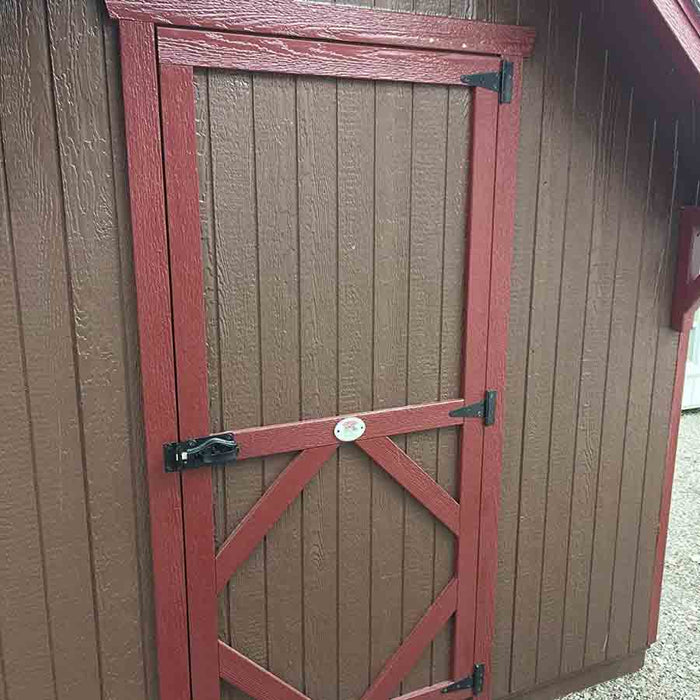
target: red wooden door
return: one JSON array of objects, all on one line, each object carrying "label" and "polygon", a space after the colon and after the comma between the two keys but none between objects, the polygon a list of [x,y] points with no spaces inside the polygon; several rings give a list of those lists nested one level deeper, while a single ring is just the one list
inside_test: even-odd
[{"label": "red wooden door", "polygon": [[[480,543],[494,542],[494,521],[483,521],[484,470],[499,468],[500,455],[483,456],[488,430],[483,416],[466,417],[458,410],[484,401],[491,387],[487,382],[499,105],[498,91],[464,86],[462,75],[501,73],[501,60],[496,57],[166,28],[157,31],[180,440],[219,434],[237,454],[226,466],[193,465],[203,453],[182,444],[170,454],[172,469],[181,469],[192,692],[197,700],[221,698],[220,679],[255,700],[354,697],[371,700],[473,696],[468,679],[485,663],[489,619],[478,614],[478,598],[490,598],[493,580],[479,571]],[[355,571],[350,562],[326,576],[302,577],[298,595],[289,597],[283,579],[296,577],[298,552],[305,558],[304,536],[324,541],[323,527],[332,527],[336,545],[342,540],[343,523],[300,513],[297,529],[284,519],[312,485],[321,491],[307,497],[307,505],[336,497],[345,471],[362,460],[400,485],[406,495],[399,512],[403,531],[418,526],[410,554],[404,546],[397,592],[405,609],[413,577],[407,555],[435,561],[438,539],[454,541],[454,572],[442,583],[431,568],[428,605],[402,621],[398,638],[371,658],[368,678],[344,693],[340,679],[343,602],[337,595],[347,575],[362,587],[364,574],[380,587],[382,567]],[[373,124],[353,123],[374,131],[371,278],[363,276],[365,260],[350,241],[347,248],[340,238],[339,189],[346,186],[350,204],[359,193],[342,176],[344,160],[358,155],[352,145],[340,153],[354,104],[368,97],[358,85],[371,85]],[[464,134],[451,143],[447,126],[440,152],[413,150],[407,169],[409,197],[399,207],[394,159],[420,142],[416,99],[443,116],[427,123],[438,130],[463,103]],[[220,614],[222,607],[259,605],[249,583],[229,584],[254,556],[263,558],[264,654],[257,654],[255,640],[238,649],[240,617]],[[454,452],[435,459],[454,463],[454,488],[440,482],[421,456],[439,453],[440,430],[460,426]],[[391,385],[402,372],[409,375],[404,389],[385,401],[375,395],[368,404],[342,399],[342,373],[349,397],[371,372],[373,384]],[[436,637],[448,623],[451,667],[444,678],[434,668],[410,681],[404,679],[429,656],[437,667]],[[390,551],[393,524],[381,525],[391,505],[381,503],[380,483],[375,494],[371,543],[375,552]],[[466,210],[459,247],[444,239],[446,213],[450,208],[450,178],[456,178],[458,205]],[[324,637],[324,590],[306,590],[325,580],[336,591],[334,639]],[[237,232],[229,244],[206,246],[206,221],[216,217]],[[353,327],[365,303],[372,303],[372,342],[364,348]],[[437,158],[444,183],[430,199],[417,184],[437,170],[421,164]],[[367,643],[372,648],[392,619],[373,610]],[[234,100],[231,119],[215,123],[217,81],[221,82],[220,99]],[[250,478],[263,480],[247,509],[234,499]],[[460,368],[455,392],[439,389],[442,365]],[[434,248],[422,231],[442,216],[443,242]],[[235,209],[223,207],[223,179],[231,191],[248,193]],[[438,377],[434,397],[414,390],[431,371]],[[326,683],[324,674],[325,647],[334,647],[335,677]],[[322,112],[329,78],[337,99],[331,120]],[[425,279],[435,269],[443,281],[431,299]],[[410,324],[399,332],[393,327],[405,304]],[[442,86],[443,93],[416,92],[410,84]],[[327,187],[334,188],[337,211],[327,214]],[[247,410],[259,384],[265,406]],[[462,339],[456,347],[441,341],[457,328]],[[405,278],[405,295],[382,291]],[[439,335],[432,363],[422,352]],[[221,350],[229,333],[238,343],[229,354]],[[235,127],[242,114],[250,125],[249,136]],[[330,155],[326,129],[334,128],[335,152]],[[355,353],[343,357],[344,342],[355,342]],[[248,97],[241,101],[236,81],[245,83]],[[319,487],[324,466],[334,477]],[[312,213],[310,223],[301,222],[302,207]],[[354,272],[341,275],[341,257]],[[404,351],[418,363],[395,359]],[[338,106],[346,91],[347,114]],[[214,440],[214,453],[228,445]],[[360,500],[358,519],[368,515]],[[388,119],[378,140],[379,122]],[[432,533],[423,546],[420,533]],[[272,620],[271,605],[282,622]],[[396,233],[396,245],[384,245]]]}]

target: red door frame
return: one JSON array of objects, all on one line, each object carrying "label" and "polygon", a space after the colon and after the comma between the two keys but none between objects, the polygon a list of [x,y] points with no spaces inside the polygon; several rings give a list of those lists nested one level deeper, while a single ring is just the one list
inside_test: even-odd
[{"label": "red door frame", "polygon": [[[496,95],[477,88],[474,114],[475,128],[494,131],[495,153],[478,153],[483,139],[473,139],[475,164],[491,172],[488,186],[472,190],[469,230],[489,230],[479,241],[491,262],[490,270],[471,257],[471,296],[482,295],[486,315],[481,342],[468,345],[465,362],[480,369],[464,377],[482,375],[482,386],[504,391],[522,59],[531,52],[534,34],[530,29],[338,6],[324,6],[288,0],[239,0],[232,9],[222,10],[217,0],[200,0],[196,4],[173,0],[106,0],[111,14],[120,20],[124,96],[137,293],[154,574],[159,679],[162,700],[218,697],[219,661],[211,649],[216,647],[216,569],[210,536],[213,526],[203,514],[211,514],[211,476],[208,469],[169,475],[163,471],[162,443],[208,431],[201,267],[193,263],[202,253],[185,232],[199,226],[197,197],[172,198],[166,228],[165,189],[197,192],[196,167],[174,167],[180,158],[195,164],[192,65],[211,64],[195,50],[204,41],[217,41],[217,56],[228,54],[232,65],[240,65],[241,55],[228,37],[155,27],[171,24],[253,31],[394,46],[451,48],[455,54],[438,54],[443,71],[414,60],[403,80],[449,83],[443,68],[452,60],[485,67],[500,57],[514,63],[514,93],[512,103],[495,106]],[[472,658],[487,662],[487,679],[493,628],[503,411],[489,430],[465,420],[464,443],[470,431],[478,433],[479,506],[463,510],[479,523],[477,542],[459,552],[457,569],[478,565],[477,590],[469,592],[450,583],[420,624],[436,625],[463,594],[476,600],[476,639],[456,632],[455,677],[468,675]],[[266,684],[266,677],[228,652],[222,658],[222,672],[234,675],[242,668],[253,675],[246,682]],[[179,109],[180,119],[166,121],[161,135],[158,78],[159,59],[162,64],[161,81],[168,82],[162,109]],[[187,591],[185,560],[210,573],[208,585]],[[410,634],[392,672],[400,679],[411,653]],[[189,530],[186,545],[181,522],[191,508],[197,515],[198,531]],[[373,49],[336,44],[333,54],[371,55]],[[362,72],[347,76],[394,80],[402,62],[398,60],[391,75]],[[299,692],[274,684],[274,697],[300,698]],[[188,636],[188,618],[213,620],[211,626],[193,625],[196,635]],[[480,398],[465,384],[463,397],[469,402]],[[256,431],[236,434],[239,440],[254,440]],[[176,407],[176,393],[188,399],[177,414]],[[475,489],[463,482],[462,503]],[[170,303],[170,273],[178,280]],[[164,179],[161,142],[166,144],[166,171]],[[463,628],[474,630],[474,621],[466,621]],[[303,48],[304,41],[293,40],[295,49]],[[303,60],[293,73],[309,67]],[[246,41],[265,41],[265,37],[248,37]],[[424,406],[421,422],[431,411]],[[434,697],[425,693],[405,697]],[[179,342],[174,350],[173,329]]]}]

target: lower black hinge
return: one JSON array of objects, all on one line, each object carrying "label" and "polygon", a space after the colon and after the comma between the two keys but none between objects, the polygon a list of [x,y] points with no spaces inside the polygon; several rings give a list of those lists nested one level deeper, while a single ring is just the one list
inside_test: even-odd
[{"label": "lower black hinge", "polygon": [[511,103],[513,94],[513,62],[504,60],[502,61],[500,71],[462,75],[460,79],[463,84],[472,87],[478,87],[497,92],[499,95],[499,103]]},{"label": "lower black hinge", "polygon": [[168,443],[164,445],[165,472],[177,472],[187,469],[214,465],[236,460],[240,450],[233,433],[223,433],[223,434],[191,439],[186,441]]},{"label": "lower black hinge", "polygon": [[464,690],[471,689],[474,697],[478,695],[484,690],[485,672],[485,664],[476,664],[474,668],[473,674],[467,677],[453,683],[443,688],[440,693],[445,694]]},{"label": "lower black hinge", "polygon": [[449,413],[450,417],[461,418],[483,418],[485,426],[490,426],[494,424],[496,419],[497,391],[493,390],[486,392],[486,396],[484,400],[473,404],[466,405]]}]

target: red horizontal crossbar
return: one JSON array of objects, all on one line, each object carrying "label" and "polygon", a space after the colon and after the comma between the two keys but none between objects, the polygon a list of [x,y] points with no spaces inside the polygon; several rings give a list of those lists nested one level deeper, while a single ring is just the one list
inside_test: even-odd
[{"label": "red horizontal crossbar", "polygon": [[394,47],[380,47],[358,44],[342,44],[330,42],[164,28],[159,28],[158,33],[159,58],[162,63],[247,71],[253,71],[385,81],[462,85],[460,78],[465,74],[480,73],[500,70],[500,59],[495,57]]},{"label": "red horizontal crossbar", "polygon": [[449,529],[457,536],[459,532],[459,504],[412,459],[388,437],[367,440],[360,440],[356,444],[390,475]]},{"label": "red horizontal crossbar", "polygon": [[[240,448],[239,460],[302,450],[331,444],[338,445],[333,429],[342,416],[325,418],[260,427],[233,431]],[[429,430],[444,427],[464,424],[464,419],[450,417],[449,412],[464,406],[464,400],[459,399],[428,404],[418,405],[354,414],[363,419],[367,427],[363,439],[373,438]]]},{"label": "red horizontal crossbar", "polygon": [[[442,690],[453,683],[450,681],[446,681],[399,696],[392,700],[445,700],[445,694]],[[457,691],[451,691],[449,695],[449,700],[462,700],[473,697],[471,689]]]}]

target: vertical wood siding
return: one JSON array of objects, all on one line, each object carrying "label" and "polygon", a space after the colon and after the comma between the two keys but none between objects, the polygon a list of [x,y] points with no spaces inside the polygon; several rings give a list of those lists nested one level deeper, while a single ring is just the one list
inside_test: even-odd
[{"label": "vertical wood siding", "polygon": [[[210,70],[196,73],[202,222],[204,245],[212,430],[231,429],[453,398],[459,396],[462,325],[464,239],[469,149],[470,94],[464,89],[238,74]],[[331,458],[277,524],[221,597],[221,629],[232,645],[313,697],[348,698],[361,694],[449,580],[453,572],[454,538],[431,515],[355,448],[348,445]],[[290,459],[290,455],[246,462],[218,473],[215,504],[219,539],[226,537]],[[446,429],[396,438],[409,455],[454,495],[458,432]],[[405,692],[449,678],[450,634],[445,630],[402,685]],[[227,697],[242,697],[238,691],[226,690]]]},{"label": "vertical wood siding", "polygon": [[[508,697],[644,649],[677,338],[669,328],[676,204],[694,201],[698,182],[679,167],[678,155],[696,142],[690,111],[671,111],[649,101],[643,77],[603,47],[598,28],[611,19],[594,3],[522,0],[395,0],[382,7],[533,25],[539,30],[536,54],[526,63],[514,255],[494,661],[496,698]],[[98,0],[12,0],[0,8],[0,387],[0,431],[13,456],[4,462],[0,520],[0,700],[157,700],[135,313],[117,35]],[[461,288],[444,282],[461,274],[461,249],[469,103],[446,89],[201,72],[196,82],[202,228],[205,257],[212,429],[259,424],[454,395],[455,355],[433,337],[459,334]],[[443,586],[452,566],[452,538],[351,446],[322,471],[220,598],[221,634],[311,694],[332,685],[340,698],[357,697],[416,616]],[[217,537],[226,536],[289,458],[252,461],[216,474]],[[453,492],[456,434],[445,431],[410,438],[407,449]],[[443,632],[406,683],[406,689],[446,676],[450,634]],[[419,215],[447,192],[440,235],[433,220]],[[434,563],[417,559],[415,542],[432,537]],[[364,351],[381,325],[388,337],[373,357]],[[395,232],[409,225],[417,233],[413,248]],[[273,377],[284,377],[284,392],[271,391]],[[271,333],[272,321],[286,323],[284,335]],[[257,284],[264,275],[279,280],[276,287]],[[372,382],[372,363],[387,368]],[[425,312],[440,305],[441,323]],[[321,232],[332,232],[336,245],[327,246]]]}]

